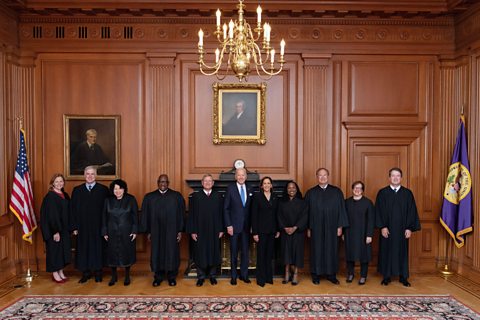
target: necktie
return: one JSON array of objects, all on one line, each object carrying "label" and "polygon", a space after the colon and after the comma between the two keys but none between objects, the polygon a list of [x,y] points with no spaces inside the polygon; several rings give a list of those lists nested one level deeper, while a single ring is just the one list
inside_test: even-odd
[{"label": "necktie", "polygon": [[92,190],[92,186],[90,185],[88,185],[88,191],[91,191]]},{"label": "necktie", "polygon": [[245,206],[246,200],[245,190],[243,184],[241,187],[241,193],[240,193],[243,206]]}]

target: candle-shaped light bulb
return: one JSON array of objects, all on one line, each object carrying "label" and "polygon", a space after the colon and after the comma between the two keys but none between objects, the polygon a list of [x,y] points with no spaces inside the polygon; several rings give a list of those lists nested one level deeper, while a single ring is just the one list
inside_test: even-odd
[{"label": "candle-shaped light bulb", "polygon": [[219,56],[220,52],[218,48],[215,50],[215,60],[217,64],[219,60]]},{"label": "candle-shaped light bulb", "polygon": [[228,28],[226,23],[224,23],[223,26],[223,39],[225,40],[227,37],[227,30]]},{"label": "candle-shaped light bulb", "polygon": [[269,24],[267,22],[266,25],[266,31],[265,29],[266,35],[266,41],[269,42],[270,40],[270,36],[271,28]]},{"label": "candle-shaped light bulb", "polygon": [[203,46],[203,39],[204,33],[202,29],[200,29],[198,33],[199,39],[198,45],[199,47]]},{"label": "candle-shaped light bulb", "polygon": [[283,38],[280,43],[280,54],[282,58],[284,55],[285,44],[285,40]]},{"label": "candle-shaped light bulb", "polygon": [[271,62],[273,65],[274,61],[275,51],[273,48],[271,51]]},{"label": "candle-shaped light bulb", "polygon": [[262,10],[260,6],[260,4],[257,8],[256,13],[257,11],[257,22],[259,26],[261,23],[261,16]]},{"label": "candle-shaped light bulb", "polygon": [[264,23],[263,29],[264,39],[266,42],[267,38],[267,33],[268,23]]},{"label": "candle-shaped light bulb", "polygon": [[229,25],[229,38],[232,39],[233,39],[234,29],[234,24],[233,20],[230,20]]},{"label": "candle-shaped light bulb", "polygon": [[221,11],[218,9],[217,8],[216,15],[216,21],[217,27],[220,27],[220,23]]}]

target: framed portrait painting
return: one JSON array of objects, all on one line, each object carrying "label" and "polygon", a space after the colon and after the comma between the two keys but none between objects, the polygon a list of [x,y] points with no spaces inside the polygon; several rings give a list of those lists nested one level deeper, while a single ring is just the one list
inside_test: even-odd
[{"label": "framed portrait painting", "polygon": [[65,144],[64,159],[65,177],[68,179],[83,179],[85,166],[94,166],[97,170],[97,175],[99,179],[115,179],[119,177],[120,159],[120,116],[88,116],[64,115]]},{"label": "framed portrait painting", "polygon": [[266,83],[254,84],[226,84],[216,83],[213,85],[214,95],[213,117],[214,129],[214,135],[213,140],[214,144],[229,143],[249,143],[266,144],[265,133],[265,105]]}]

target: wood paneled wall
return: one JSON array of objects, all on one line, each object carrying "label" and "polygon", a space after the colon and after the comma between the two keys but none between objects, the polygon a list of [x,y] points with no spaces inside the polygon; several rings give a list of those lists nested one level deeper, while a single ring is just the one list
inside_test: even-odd
[{"label": "wood paneled wall", "polygon": [[[38,209],[52,173],[64,171],[64,132],[63,115],[121,115],[121,157],[120,174],[129,184],[129,190],[141,201],[145,193],[156,188],[156,179],[161,172],[170,175],[171,187],[180,191],[186,198],[191,191],[184,180],[200,178],[206,172],[217,174],[230,168],[234,159],[243,158],[249,168],[277,179],[296,179],[304,192],[316,183],[315,170],[319,167],[330,168],[332,183],[340,186],[347,197],[351,195],[350,184],[358,178],[366,182],[366,196],[374,200],[377,190],[388,183],[388,168],[399,165],[404,171],[404,184],[415,192],[423,229],[411,241],[411,268],[413,272],[433,271],[444,261],[448,240],[438,222],[444,181],[455,138],[461,105],[465,103],[474,191],[475,222],[479,219],[480,179],[476,163],[480,162],[479,113],[480,42],[467,26],[477,30],[480,13],[478,7],[474,13],[467,13],[455,24],[450,20],[405,25],[394,21],[369,21],[363,25],[347,19],[341,23],[324,19],[296,22],[290,19],[275,19],[278,26],[277,38],[285,35],[287,39],[287,63],[283,72],[267,82],[266,127],[266,145],[213,145],[212,113],[214,78],[205,76],[198,71],[194,34],[199,22],[209,24],[205,19],[171,18],[172,23],[135,20],[133,40],[102,41],[94,31],[91,39],[77,39],[73,31],[67,32],[66,39],[55,39],[51,33],[59,19],[22,21],[18,27],[20,36],[19,47],[12,49],[16,42],[0,32],[0,39],[5,45],[0,53],[0,84],[3,90],[1,120],[4,136],[0,142],[0,165],[8,174],[0,179],[1,194],[8,195],[16,155],[18,126],[14,118],[23,115],[28,136],[36,206]],[[24,248],[11,214],[0,217],[0,265],[15,273],[15,264],[24,264],[25,254],[19,254],[18,248]],[[465,275],[476,275],[480,267],[480,241],[477,229],[467,239],[466,249],[452,250],[454,266]],[[138,245],[138,270],[148,270],[149,245],[143,238]],[[44,253],[40,233],[36,232],[33,261],[44,270]],[[31,36],[32,28],[43,24],[46,36],[40,40]],[[95,30],[102,24],[93,19],[81,22]],[[82,181],[68,180],[66,187],[68,192]],[[2,214],[7,212],[7,201],[0,199]],[[182,258],[187,259],[187,244],[183,239]],[[73,22],[66,30],[77,30],[78,22]],[[251,76],[249,82],[262,82],[255,76]],[[236,82],[235,78],[227,78],[224,82]],[[212,45],[207,35],[207,46]]]}]

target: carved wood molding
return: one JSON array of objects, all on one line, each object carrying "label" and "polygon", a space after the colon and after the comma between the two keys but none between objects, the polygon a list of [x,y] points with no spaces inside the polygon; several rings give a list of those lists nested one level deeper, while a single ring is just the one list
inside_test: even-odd
[{"label": "carved wood molding", "polygon": [[[347,17],[355,16],[366,17],[370,16],[393,17],[427,17],[431,18],[448,15],[452,15],[467,10],[476,0],[460,0],[445,2],[445,0],[430,0],[426,1],[418,0],[387,1],[375,0],[371,1],[339,0],[321,1],[305,0],[291,1],[263,0],[262,4],[264,12],[268,16],[287,16],[300,18],[306,16],[317,17]],[[207,0],[203,1],[189,0],[163,1],[71,1],[36,0],[23,1],[9,0],[5,2],[8,7],[22,15],[60,15],[71,16],[75,15],[102,16],[117,16],[121,15],[136,16],[181,16],[190,15],[211,16],[216,8],[222,8],[225,16],[229,17],[236,12],[236,1],[223,1]],[[245,11],[247,16],[255,14],[256,3],[247,2]]]},{"label": "carved wood molding", "polygon": [[[48,23],[21,23],[19,31],[20,41],[24,44],[40,44],[60,46],[67,45],[72,45],[72,41],[79,41],[83,47],[102,44],[115,45],[125,45],[142,43],[155,45],[160,42],[188,43],[190,49],[195,50],[199,25],[173,23],[169,24],[145,24],[113,23],[109,24],[89,23]],[[308,43],[309,47],[322,46],[326,44],[373,45],[383,44],[408,46],[409,45],[431,47],[453,47],[455,31],[452,24],[438,26],[400,25],[386,23],[374,25],[342,24],[331,25],[315,23],[310,25],[278,25],[272,32],[273,42],[285,37],[287,43]],[[205,38],[206,46],[216,41],[211,29],[205,31]]]}]

